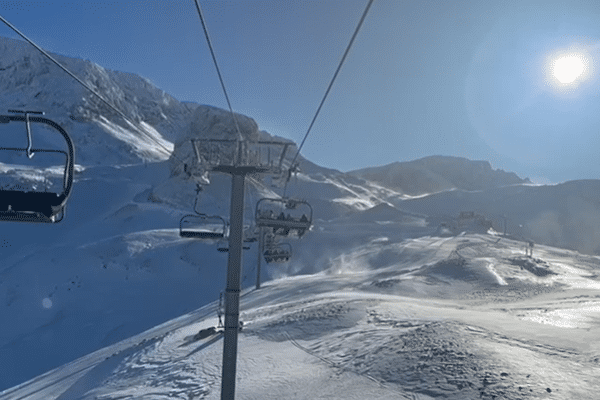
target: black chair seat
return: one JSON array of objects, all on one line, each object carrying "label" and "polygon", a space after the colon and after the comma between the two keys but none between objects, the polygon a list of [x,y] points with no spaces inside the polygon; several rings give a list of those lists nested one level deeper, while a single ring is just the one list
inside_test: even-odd
[{"label": "black chair seat", "polygon": [[181,230],[180,232],[180,236],[183,237],[189,238],[210,239],[220,239],[224,238],[224,234],[223,233],[215,232],[199,231],[189,230]]},{"label": "black chair seat", "polygon": [[61,211],[65,201],[65,196],[50,192],[30,192],[14,191],[0,190],[0,212],[4,214],[12,212],[23,213],[39,213],[49,218]]}]

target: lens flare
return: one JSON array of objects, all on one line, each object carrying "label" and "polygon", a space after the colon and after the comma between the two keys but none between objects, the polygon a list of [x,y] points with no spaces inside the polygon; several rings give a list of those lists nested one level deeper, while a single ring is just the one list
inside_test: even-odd
[{"label": "lens flare", "polygon": [[50,309],[51,308],[53,304],[51,299],[47,297],[42,300],[42,304],[43,308],[48,309]]}]

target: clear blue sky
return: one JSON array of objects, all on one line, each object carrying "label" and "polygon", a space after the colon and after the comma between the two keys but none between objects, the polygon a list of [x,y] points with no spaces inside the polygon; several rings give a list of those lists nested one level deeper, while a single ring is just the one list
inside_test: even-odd
[{"label": "clear blue sky", "polygon": [[[439,154],[489,160],[493,166],[536,179],[545,178],[555,182],[568,179],[600,178],[600,104],[599,91],[600,57],[596,48],[600,37],[600,3],[596,1],[425,1],[375,0],[363,27],[303,150],[303,155],[318,164],[344,171]],[[368,0],[276,0],[202,1],[201,3],[234,110],[253,117],[262,129],[300,142],[311,120]],[[178,99],[227,108],[207,47],[193,0],[95,1],[37,1],[17,0],[0,2],[0,13],[44,48],[65,55],[89,59],[105,67],[140,74]],[[585,53],[589,63],[588,78],[568,90],[550,82],[547,60],[552,54],[574,48]],[[0,26],[0,35],[17,38],[8,27]]]}]

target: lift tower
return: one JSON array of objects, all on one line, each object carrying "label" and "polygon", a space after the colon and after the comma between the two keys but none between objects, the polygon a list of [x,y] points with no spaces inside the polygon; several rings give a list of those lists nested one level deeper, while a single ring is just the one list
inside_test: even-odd
[{"label": "lift tower", "polygon": [[222,139],[192,139],[192,146],[198,162],[198,168],[204,171],[210,171],[230,174],[232,179],[230,218],[229,248],[225,297],[224,345],[223,354],[221,400],[233,400],[235,396],[235,387],[237,348],[237,342],[239,327],[239,299],[241,287],[240,282],[242,259],[245,177],[249,174],[281,174],[284,158],[287,150],[291,143],[272,141],[253,141]]}]

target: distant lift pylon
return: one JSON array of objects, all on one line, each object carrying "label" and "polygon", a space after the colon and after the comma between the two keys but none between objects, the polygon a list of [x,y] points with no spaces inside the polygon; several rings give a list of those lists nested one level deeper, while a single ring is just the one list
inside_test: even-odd
[{"label": "distant lift pylon", "polygon": [[[26,148],[12,147],[0,147],[0,151],[9,151],[25,153],[30,160],[37,153],[57,153],[65,155],[65,164],[63,174],[63,187],[61,193],[31,190],[22,190],[0,189],[0,221],[53,223],[61,221],[64,216],[67,201],[71,193],[73,183],[74,163],[74,148],[71,138],[61,126],[49,119],[36,116],[30,116],[30,114],[43,114],[43,112],[33,111],[10,110],[8,111],[19,115],[0,115],[0,122],[5,124],[15,121],[25,122],[28,144]],[[30,123],[40,123],[48,125],[61,134],[68,150],[33,148],[30,126]]]}]

